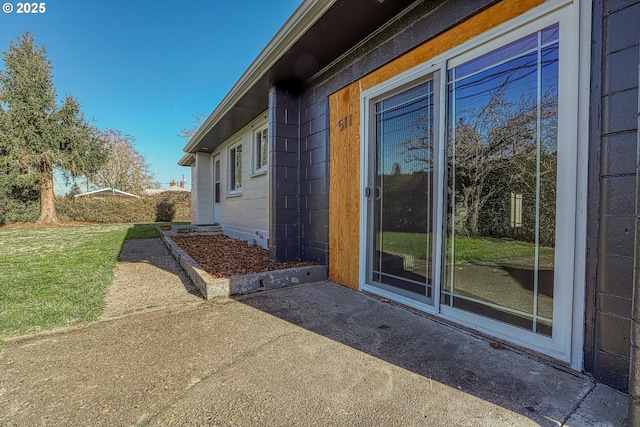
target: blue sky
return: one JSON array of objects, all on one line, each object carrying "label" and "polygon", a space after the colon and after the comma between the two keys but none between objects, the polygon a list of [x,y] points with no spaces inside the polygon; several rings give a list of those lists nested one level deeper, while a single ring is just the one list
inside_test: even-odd
[{"label": "blue sky", "polygon": [[298,6],[302,0],[51,0],[45,2],[46,11],[41,14],[16,14],[18,1],[8,0],[13,6],[13,13],[0,13],[0,50],[5,51],[10,39],[14,40],[27,29],[33,34],[37,45],[45,45],[53,68],[53,79],[59,97],[72,94],[80,103],[87,119],[94,118],[99,128],[116,128],[136,138],[136,149],[145,155],[158,181],[166,186],[171,179],[180,180],[184,173],[190,186],[189,169],[176,165],[186,141],[177,136],[178,131],[193,122],[193,114],[200,112],[210,113]]}]

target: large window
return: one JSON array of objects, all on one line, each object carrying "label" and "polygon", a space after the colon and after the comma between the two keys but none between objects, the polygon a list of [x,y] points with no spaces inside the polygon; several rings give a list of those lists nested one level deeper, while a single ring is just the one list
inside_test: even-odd
[{"label": "large window", "polygon": [[237,145],[232,146],[229,150],[229,182],[230,184],[229,189],[231,193],[240,192],[242,188],[242,144],[238,143]]}]

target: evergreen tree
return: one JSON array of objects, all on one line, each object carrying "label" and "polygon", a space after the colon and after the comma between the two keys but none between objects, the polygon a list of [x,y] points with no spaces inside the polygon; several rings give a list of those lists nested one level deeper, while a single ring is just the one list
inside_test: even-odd
[{"label": "evergreen tree", "polygon": [[30,188],[40,193],[40,223],[57,223],[54,200],[53,181],[53,169],[57,168],[64,172],[67,178],[93,172],[104,163],[106,156],[103,142],[97,129],[85,120],[79,104],[73,97],[67,96],[59,106],[52,80],[52,66],[46,55],[46,48],[34,45],[34,37],[26,31],[23,36],[9,42],[9,47],[3,54],[5,69],[0,71],[0,170],[8,185],[14,188]]},{"label": "evergreen tree", "polygon": [[82,193],[82,191],[80,187],[77,183],[78,182],[74,182],[70,188],[69,192],[67,193],[67,197],[72,198],[77,195]]}]

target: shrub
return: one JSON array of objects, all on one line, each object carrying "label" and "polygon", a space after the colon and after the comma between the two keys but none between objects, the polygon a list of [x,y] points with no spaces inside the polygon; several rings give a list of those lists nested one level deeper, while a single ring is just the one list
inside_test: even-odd
[{"label": "shrub", "polygon": [[163,221],[190,222],[191,197],[189,193],[178,193],[166,192],[158,195],[144,197],[139,199],[111,198],[92,198],[88,197],[78,198],[57,198],[56,203],[57,213],[60,220],[67,221],[110,223],[153,222]]},{"label": "shrub", "polygon": [[2,197],[0,200],[0,226],[5,224],[29,222],[34,222],[39,218],[40,210],[40,205],[39,201],[14,199],[6,197]]}]

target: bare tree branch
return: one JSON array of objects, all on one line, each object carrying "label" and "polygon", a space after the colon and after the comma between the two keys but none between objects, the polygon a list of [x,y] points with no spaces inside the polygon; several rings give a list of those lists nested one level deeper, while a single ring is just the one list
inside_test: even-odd
[{"label": "bare tree branch", "polygon": [[192,115],[194,119],[192,124],[181,129],[177,136],[181,138],[189,140],[193,137],[202,124],[207,119],[208,115],[202,112],[197,113]]},{"label": "bare tree branch", "polygon": [[127,192],[135,194],[141,194],[145,188],[150,188],[155,186],[155,180],[149,164],[146,162],[146,158],[134,148],[135,139],[133,137],[115,129],[108,129],[103,132],[103,139],[105,140],[108,151],[108,158],[106,163],[94,174],[90,175],[90,180],[96,185],[101,188],[115,188]]}]

